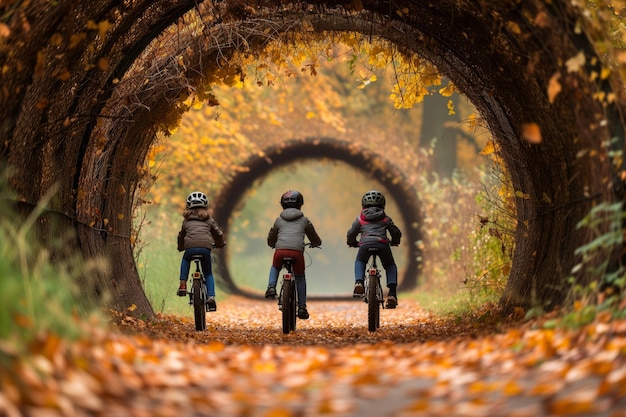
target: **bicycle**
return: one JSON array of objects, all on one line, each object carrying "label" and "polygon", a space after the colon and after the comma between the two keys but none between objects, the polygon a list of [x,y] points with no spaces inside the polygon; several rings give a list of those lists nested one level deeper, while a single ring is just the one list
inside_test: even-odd
[{"label": "bicycle", "polygon": [[368,331],[375,332],[380,326],[380,309],[385,308],[384,301],[383,291],[380,280],[381,280],[381,272],[377,265],[377,260],[379,249],[377,248],[369,248],[368,253],[369,251],[371,262],[370,267],[365,274],[364,281],[365,292],[362,297],[364,302],[366,302],[368,306]]},{"label": "bicycle", "polygon": [[[297,307],[298,294],[295,276],[293,273],[293,266],[296,259],[289,257],[282,258],[282,269],[287,271],[282,275],[280,291],[278,296],[279,302],[279,308],[282,312],[282,330],[284,334],[288,334],[292,331],[296,330]],[[313,247],[309,242],[304,246]]]},{"label": "bicycle", "polygon": [[189,305],[193,305],[195,328],[198,331],[202,331],[206,330],[206,312],[216,311],[216,305],[214,300],[208,300],[208,294],[204,272],[201,267],[201,262],[203,259],[203,255],[193,255],[191,259],[195,264],[195,270],[192,274],[192,282],[191,291],[188,292],[189,298]]},{"label": "bicycle", "polygon": [[287,257],[282,259],[283,268],[287,270],[282,276],[281,287],[279,295],[279,307],[282,312],[282,330],[284,334],[288,334],[292,331],[296,331],[297,303],[297,288],[293,271],[294,258]]}]

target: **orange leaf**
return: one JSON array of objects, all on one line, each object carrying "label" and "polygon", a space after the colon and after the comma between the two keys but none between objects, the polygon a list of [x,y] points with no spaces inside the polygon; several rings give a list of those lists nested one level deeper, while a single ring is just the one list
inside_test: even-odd
[{"label": "orange leaf", "polygon": [[73,34],[70,38],[70,46],[69,44],[70,49],[72,49],[76,47],[85,39],[86,39],[86,34],[84,33],[80,33],[76,34]]},{"label": "orange leaf", "polygon": [[561,75],[557,71],[550,79],[548,87],[548,98],[551,105],[554,101],[557,95],[561,92],[562,88],[559,79]]},{"label": "orange leaf", "polygon": [[10,27],[3,23],[0,23],[0,38],[6,38],[10,36],[11,32]]},{"label": "orange leaf", "polygon": [[105,58],[100,58],[98,61],[97,65],[100,70],[103,71],[107,71],[109,68],[109,63],[107,59]]},{"label": "orange leaf", "polygon": [[542,141],[541,128],[535,123],[526,123],[522,125],[521,134],[522,138],[529,143],[534,144],[540,144]]}]

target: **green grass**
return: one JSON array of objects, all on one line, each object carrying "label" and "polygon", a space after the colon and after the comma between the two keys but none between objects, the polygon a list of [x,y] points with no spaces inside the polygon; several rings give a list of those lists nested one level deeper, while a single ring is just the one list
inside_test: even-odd
[{"label": "green grass", "polygon": [[[44,200],[27,219],[23,219],[6,209],[7,205],[2,203],[0,213],[0,306],[0,339],[10,342],[19,348],[25,346],[31,341],[43,335],[52,333],[64,339],[73,339],[85,334],[87,326],[92,326],[96,323],[104,324],[103,318],[96,309],[83,303],[75,283],[79,277],[89,274],[91,268],[100,268],[104,265],[98,261],[84,262],[78,257],[52,262],[49,249],[43,248],[35,236],[34,229],[48,199]],[[7,196],[5,182],[3,177],[0,186]]]},{"label": "green grass", "polygon": [[[188,302],[188,297],[179,297],[175,294],[179,284],[180,266],[183,253],[176,250],[176,237],[180,224],[175,224],[170,231],[161,227],[151,229],[147,226],[144,239],[149,239],[139,252],[137,259],[137,268],[147,296],[155,312],[164,314],[187,315],[192,314],[192,309]],[[217,283],[219,279],[218,275],[214,274],[216,281],[216,299],[218,303],[223,300],[230,296],[222,290]]]}]

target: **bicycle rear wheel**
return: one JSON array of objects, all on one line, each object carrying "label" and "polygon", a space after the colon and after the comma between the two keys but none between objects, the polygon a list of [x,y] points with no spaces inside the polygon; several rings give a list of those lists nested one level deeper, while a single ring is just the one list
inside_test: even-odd
[{"label": "bicycle rear wheel", "polygon": [[367,292],[368,314],[368,330],[372,332],[376,331],[380,324],[380,303],[378,291],[379,286],[378,279],[377,275],[369,275],[367,278],[367,286],[366,290]]},{"label": "bicycle rear wheel", "polygon": [[295,282],[296,281],[292,281],[293,285],[292,286],[292,294],[293,306],[291,318],[291,330],[294,331],[296,330],[297,316],[297,312],[298,308],[297,303],[297,286]]},{"label": "bicycle rear wheel", "polygon": [[295,292],[295,284],[293,280],[283,280],[282,297],[282,328],[284,334],[289,334],[291,330],[295,330],[296,312],[296,301],[294,296]]},{"label": "bicycle rear wheel", "polygon": [[194,279],[192,287],[192,297],[194,313],[195,329],[198,331],[204,331],[206,328],[206,310],[205,308],[206,296],[200,279]]}]

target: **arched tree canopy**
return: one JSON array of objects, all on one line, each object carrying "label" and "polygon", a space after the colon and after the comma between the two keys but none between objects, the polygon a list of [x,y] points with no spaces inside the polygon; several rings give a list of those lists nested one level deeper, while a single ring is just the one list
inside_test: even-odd
[{"label": "arched tree canopy", "polygon": [[[265,176],[272,170],[282,166],[308,159],[320,159],[325,158],[342,161],[358,169],[379,180],[392,193],[388,197],[392,198],[398,205],[405,224],[410,225],[404,232],[404,238],[408,243],[408,263],[404,277],[400,277],[397,288],[402,291],[413,290],[417,284],[420,268],[421,249],[417,243],[423,239],[419,226],[422,222],[421,209],[414,190],[404,182],[396,180],[404,175],[394,167],[384,163],[381,157],[365,149],[355,149],[352,144],[329,138],[305,138],[287,141],[280,146],[264,150],[264,155],[251,158],[245,165],[249,169],[234,176],[217,197],[214,204],[214,217],[228,235],[229,217],[256,179]],[[224,283],[230,291],[252,297],[256,295],[240,288],[232,278],[227,268],[227,255],[217,257]]]},{"label": "arched tree canopy", "polygon": [[[616,74],[609,76],[594,45],[585,14],[568,0],[509,2],[473,0],[427,2],[349,1],[210,1],[168,0],[125,2],[97,0],[87,2],[34,0],[27,2],[5,2],[0,8],[0,97],[0,155],[13,169],[12,182],[24,208],[33,207],[54,183],[60,189],[49,210],[59,226],[76,230],[76,248],[86,256],[103,255],[110,260],[111,270],[84,290],[93,293],[111,289],[113,308],[123,309],[135,303],[140,313],[153,314],[145,297],[134,265],[130,235],[134,193],[142,173],[140,168],[156,133],[173,127],[186,108],[183,100],[191,94],[211,102],[210,82],[230,82],[238,76],[237,57],[242,53],[256,54],[268,43],[279,39],[287,43],[303,34],[348,31],[389,40],[402,54],[421,56],[434,64],[474,104],[487,124],[517,194],[516,251],[510,279],[502,300],[509,305],[560,304],[568,293],[564,279],[581,260],[574,252],[610,226],[603,223],[594,231],[575,226],[598,203],[621,201],[615,167],[607,142],[621,151],[623,135],[621,81]],[[580,267],[573,278],[581,284],[596,278]],[[607,247],[600,257],[617,260],[617,254]]]}]

